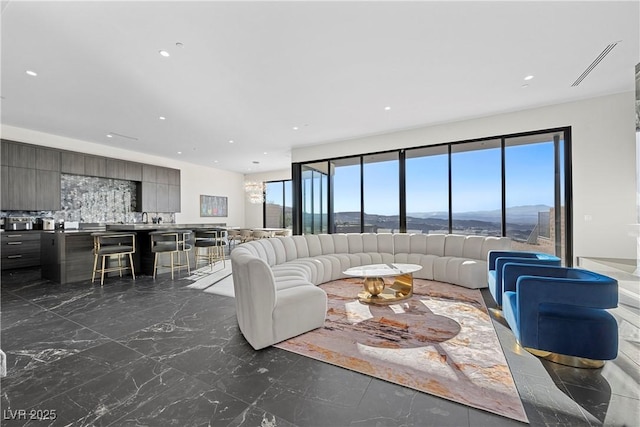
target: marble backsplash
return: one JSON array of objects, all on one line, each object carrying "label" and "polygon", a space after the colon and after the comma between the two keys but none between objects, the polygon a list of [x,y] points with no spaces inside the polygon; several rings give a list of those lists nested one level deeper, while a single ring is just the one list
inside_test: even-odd
[{"label": "marble backsplash", "polygon": [[[81,223],[130,223],[142,221],[142,213],[137,211],[137,187],[138,183],[131,181],[65,174],[61,174],[61,201],[62,209],[58,211],[0,211],[0,217],[15,216],[22,216],[36,218],[54,218],[56,222],[60,220],[69,221],[77,221]],[[161,217],[164,223],[175,223],[175,213],[167,213],[149,212],[149,223],[153,217]]]}]

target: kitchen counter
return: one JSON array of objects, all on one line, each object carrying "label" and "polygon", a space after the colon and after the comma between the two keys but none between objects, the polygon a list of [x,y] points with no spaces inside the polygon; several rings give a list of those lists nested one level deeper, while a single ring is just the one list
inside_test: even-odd
[{"label": "kitchen counter", "polygon": [[151,223],[147,224],[143,223],[132,223],[130,224],[110,224],[106,225],[106,231],[148,231],[168,229],[184,229],[191,230],[205,228],[227,227],[225,223],[183,224],[165,223],[155,224]]}]

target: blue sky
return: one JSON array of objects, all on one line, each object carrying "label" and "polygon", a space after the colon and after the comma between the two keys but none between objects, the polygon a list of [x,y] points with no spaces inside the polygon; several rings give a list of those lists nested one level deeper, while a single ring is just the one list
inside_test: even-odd
[{"label": "blue sky", "polygon": [[[462,212],[500,209],[501,186],[500,149],[487,149],[455,153],[452,157],[453,185],[453,212]],[[553,205],[553,144],[549,142],[508,147],[506,158],[507,207],[538,204]],[[447,166],[447,155],[438,155],[407,160],[407,212],[448,211]],[[398,162],[365,163],[365,212],[388,215],[398,214]],[[359,166],[339,167],[335,176],[335,211],[360,211]]]}]

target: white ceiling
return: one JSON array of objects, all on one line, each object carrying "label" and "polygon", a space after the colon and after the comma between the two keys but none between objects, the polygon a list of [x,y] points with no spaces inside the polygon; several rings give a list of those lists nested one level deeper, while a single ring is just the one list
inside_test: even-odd
[{"label": "white ceiling", "polygon": [[[324,2],[108,1],[39,1],[2,1],[1,123],[243,173],[261,172],[289,168],[291,147],[340,140],[633,90],[635,64],[639,62],[639,2],[504,2],[419,2]],[[570,86],[610,43],[620,42],[576,88]],[[26,75],[26,69],[38,72],[37,78]],[[158,55],[162,48],[172,55],[167,58]],[[135,138],[108,137],[109,132]],[[536,76],[527,83],[523,80],[526,75]]]}]

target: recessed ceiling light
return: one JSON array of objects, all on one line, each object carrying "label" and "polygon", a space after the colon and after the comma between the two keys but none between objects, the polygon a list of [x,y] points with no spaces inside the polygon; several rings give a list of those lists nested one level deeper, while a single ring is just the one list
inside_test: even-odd
[{"label": "recessed ceiling light", "polygon": [[168,51],[164,50],[160,50],[159,53],[161,56],[165,57],[169,57],[170,55]]},{"label": "recessed ceiling light", "polygon": [[159,120],[166,120],[166,117],[162,116],[159,116]]},{"label": "recessed ceiling light", "polygon": [[35,76],[33,77],[37,76],[37,73],[31,70],[28,70],[27,69],[26,74],[30,76]]},{"label": "recessed ceiling light", "polygon": [[105,135],[109,138],[113,138],[113,136],[114,135],[110,134]]},{"label": "recessed ceiling light", "polygon": [[178,155],[182,154],[182,151],[178,151],[177,154],[180,154]]},{"label": "recessed ceiling light", "polygon": [[267,155],[269,153],[267,152],[263,152],[264,155]]},{"label": "recessed ceiling light", "polygon": [[535,77],[533,75],[529,75],[525,77],[524,80],[527,81],[531,80]]},{"label": "recessed ceiling light", "polygon": [[295,126],[293,127],[292,128],[292,129],[297,131],[298,129],[299,131],[299,127]]},{"label": "recessed ceiling light", "polygon": [[234,140],[229,140],[228,142],[231,144],[235,143],[234,142]]},{"label": "recessed ceiling light", "polygon": [[527,84],[524,84],[520,87],[525,88],[526,88],[530,85]]},{"label": "recessed ceiling light", "polygon": [[220,162],[217,160],[212,161],[215,163],[216,163]]},{"label": "recessed ceiling light", "polygon": [[182,48],[184,46],[183,43],[179,42],[176,42],[176,46],[179,48]]},{"label": "recessed ceiling light", "polygon": [[391,110],[391,107],[390,106],[386,106],[385,105],[384,110],[387,111]]},{"label": "recessed ceiling light", "polygon": [[257,164],[261,163],[258,161],[254,161],[256,160],[252,161],[252,163],[257,165]]}]

